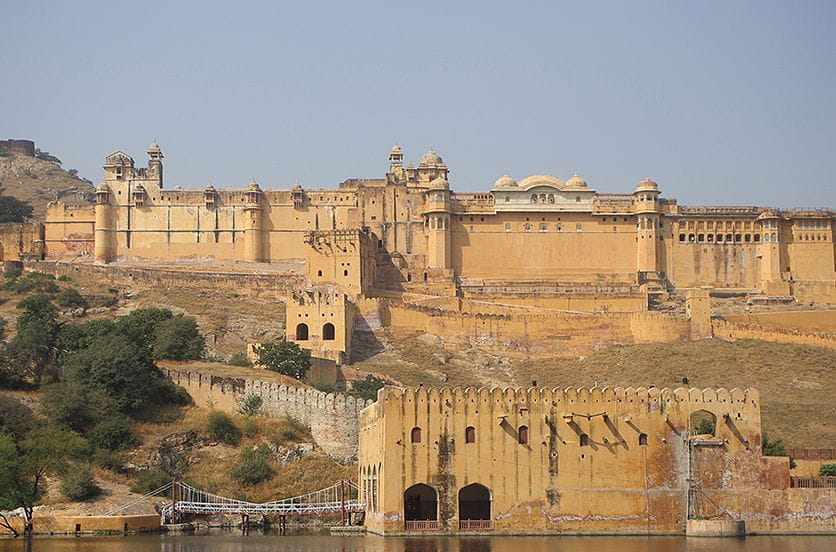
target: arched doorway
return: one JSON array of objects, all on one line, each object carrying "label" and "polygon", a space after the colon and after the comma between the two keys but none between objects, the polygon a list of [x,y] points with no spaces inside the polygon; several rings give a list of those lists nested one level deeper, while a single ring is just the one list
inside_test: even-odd
[{"label": "arched doorway", "polygon": [[404,493],[404,510],[405,530],[429,530],[438,528],[438,492],[432,487],[425,484],[416,484],[406,489]]},{"label": "arched doorway", "polygon": [[461,530],[478,529],[491,529],[491,494],[489,489],[485,486],[478,483],[473,483],[460,489],[458,494],[459,506],[459,524]]},{"label": "arched doorway", "polygon": [[329,322],[323,325],[322,334],[324,340],[335,340],[335,325]]},{"label": "arched doorway", "polygon": [[299,323],[296,327],[296,340],[301,341],[308,340],[309,336],[309,330],[307,324],[303,323]]}]

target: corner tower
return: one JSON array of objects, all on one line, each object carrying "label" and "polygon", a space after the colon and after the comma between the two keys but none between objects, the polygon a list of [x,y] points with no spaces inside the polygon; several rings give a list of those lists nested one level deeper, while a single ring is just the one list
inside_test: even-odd
[{"label": "corner tower", "polygon": [[108,263],[112,260],[114,252],[112,242],[112,208],[110,204],[110,192],[106,184],[103,181],[96,189],[95,219],[94,234],[94,257],[95,263],[103,264]]}]

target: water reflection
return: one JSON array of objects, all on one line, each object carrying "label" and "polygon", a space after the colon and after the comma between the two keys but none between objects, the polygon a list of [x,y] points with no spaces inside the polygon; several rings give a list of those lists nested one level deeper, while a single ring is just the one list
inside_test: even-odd
[{"label": "water reflection", "polygon": [[92,536],[70,537],[37,537],[28,541],[21,539],[0,539],[0,552],[246,552],[474,552],[617,552],[706,552],[720,550],[724,552],[830,552],[836,549],[836,536],[760,536],[741,539],[726,539],[667,537],[415,537],[406,538],[365,536],[297,535],[253,534],[246,536],[229,532],[207,535],[145,535],[104,537]]}]

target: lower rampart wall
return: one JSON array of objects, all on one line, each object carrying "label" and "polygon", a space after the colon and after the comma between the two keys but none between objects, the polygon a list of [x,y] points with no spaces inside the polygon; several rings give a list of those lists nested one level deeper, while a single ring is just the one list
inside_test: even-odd
[{"label": "lower rampart wall", "polygon": [[765,326],[717,319],[712,321],[713,332],[715,337],[728,340],[743,339],[757,339],[761,340],[824,347],[836,349],[836,334],[770,326]]},{"label": "lower rampart wall", "polygon": [[329,456],[346,460],[356,458],[357,454],[359,423],[359,412],[371,403],[342,393],[325,393],[312,388],[294,386],[243,378],[227,378],[168,367],[162,369],[173,382],[184,387],[192,397],[196,404],[228,412],[236,412],[242,399],[249,395],[257,395],[263,399],[262,412],[275,417],[289,416],[310,427],[315,443]]},{"label": "lower rampart wall", "polygon": [[30,269],[51,273],[55,275],[66,275],[76,278],[93,278],[99,281],[105,281],[115,285],[147,287],[192,287],[204,289],[225,289],[252,296],[268,294],[290,295],[291,291],[304,285],[304,278],[303,274],[287,273],[263,273],[208,271],[154,267],[144,267],[125,265],[98,265],[90,263],[80,263],[45,261],[26,263]]},{"label": "lower rampart wall", "polygon": [[[32,520],[32,529],[34,533],[55,533],[138,532],[159,531],[161,526],[161,518],[159,514],[111,516],[54,516],[40,515],[36,513]],[[24,521],[22,517],[8,517],[9,522],[19,533],[23,533],[24,527]],[[0,535],[4,530],[0,528]]]}]

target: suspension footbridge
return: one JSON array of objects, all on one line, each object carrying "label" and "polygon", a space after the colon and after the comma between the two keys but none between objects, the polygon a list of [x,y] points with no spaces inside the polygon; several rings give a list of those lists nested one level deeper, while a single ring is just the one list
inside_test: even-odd
[{"label": "suspension footbridge", "polygon": [[289,515],[305,515],[312,516],[341,514],[343,523],[351,519],[352,514],[364,512],[366,507],[359,499],[359,489],[355,483],[349,480],[342,480],[329,487],[306,494],[274,501],[260,503],[230,498],[207,492],[192,486],[182,481],[172,481],[105,514],[109,516],[117,515],[136,505],[155,497],[165,497],[169,500],[159,509],[163,523],[178,523],[184,514],[241,516],[246,519],[253,515],[277,516],[282,520]]}]

